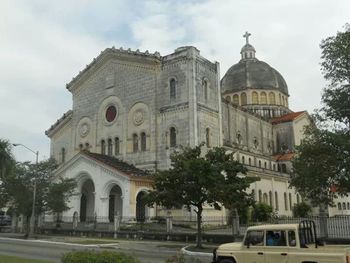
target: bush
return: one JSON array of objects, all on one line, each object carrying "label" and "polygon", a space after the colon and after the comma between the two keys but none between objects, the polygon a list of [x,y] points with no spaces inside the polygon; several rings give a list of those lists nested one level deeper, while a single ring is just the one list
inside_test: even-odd
[{"label": "bush", "polygon": [[64,254],[61,260],[62,263],[140,263],[140,261],[139,260],[125,254],[121,253],[106,251],[99,252],[93,251],[73,251],[75,252],[71,252]]},{"label": "bush", "polygon": [[252,215],[254,221],[262,222],[270,220],[273,216],[273,211],[272,207],[266,204],[262,203],[258,203],[253,206],[253,210]]},{"label": "bush", "polygon": [[309,216],[310,212],[312,211],[311,206],[305,203],[306,202],[302,202],[298,204],[295,204],[293,207],[293,213],[294,217],[305,217]]}]

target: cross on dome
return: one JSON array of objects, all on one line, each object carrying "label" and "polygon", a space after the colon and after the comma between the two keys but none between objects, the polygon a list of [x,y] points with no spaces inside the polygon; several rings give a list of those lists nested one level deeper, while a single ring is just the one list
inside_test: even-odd
[{"label": "cross on dome", "polygon": [[247,30],[243,36],[245,39],[246,37],[246,44],[249,44],[249,36],[251,36],[251,35]]}]

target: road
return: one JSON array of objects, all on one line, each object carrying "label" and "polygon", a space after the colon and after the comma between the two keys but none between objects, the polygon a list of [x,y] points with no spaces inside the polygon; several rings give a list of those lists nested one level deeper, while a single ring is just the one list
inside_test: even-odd
[{"label": "road", "polygon": [[[138,258],[143,263],[165,263],[168,258],[177,254],[182,246],[181,244],[173,242],[150,242],[144,241],[140,242],[138,241],[117,241],[117,243],[112,245],[102,245],[99,247],[74,244],[66,244],[58,242],[43,241],[37,240],[24,240],[8,238],[0,238],[0,254],[12,256],[16,256],[24,258],[45,260],[51,262],[61,262],[60,260],[63,254],[73,250],[87,250],[85,249],[101,250],[106,249],[125,253]],[[203,263],[207,263],[210,262],[210,257],[202,257],[201,259]],[[190,260],[187,262],[195,262],[194,260]]]}]

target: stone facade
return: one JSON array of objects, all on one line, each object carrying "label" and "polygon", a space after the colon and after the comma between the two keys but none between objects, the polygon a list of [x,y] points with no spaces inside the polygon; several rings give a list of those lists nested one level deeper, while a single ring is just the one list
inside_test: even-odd
[{"label": "stone facade", "polygon": [[[77,179],[79,195],[71,200],[72,209],[65,214],[84,213],[86,217],[95,215],[106,217],[117,214],[129,217],[137,216],[140,211],[147,216],[158,216],[162,211],[141,209],[137,204],[139,194],[150,189],[151,183],[143,177],[131,177],[117,169],[95,160],[91,156],[82,154],[81,149],[117,158],[142,170],[166,169],[170,167],[169,155],[180,145],[194,147],[203,141],[206,147],[225,146],[228,150],[235,151],[235,158],[249,167],[248,176],[260,177],[261,181],[254,183],[251,187],[257,201],[269,204],[281,215],[291,215],[291,207],[301,200],[292,188],[288,187],[289,160],[274,157],[280,152],[281,145],[287,145],[283,149],[284,153],[292,151],[295,143],[299,143],[302,136],[302,127],[310,122],[308,115],[304,114],[295,122],[295,115],[276,124],[258,112],[223,99],[228,95],[221,92],[219,63],[213,63],[201,56],[198,49],[189,46],[176,49],[174,53],[164,56],[154,53],[109,48],[104,51],[68,84],[67,89],[73,94],[73,107],[45,133],[51,138],[51,155],[61,163],[58,174]],[[225,212],[207,208],[204,214],[211,215],[224,216]],[[289,112],[286,96],[283,108]],[[177,214],[188,215],[189,211],[181,210]]]}]

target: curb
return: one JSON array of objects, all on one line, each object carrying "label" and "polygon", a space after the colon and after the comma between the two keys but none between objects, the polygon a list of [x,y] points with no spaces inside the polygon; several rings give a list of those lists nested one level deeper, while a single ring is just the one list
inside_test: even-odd
[{"label": "curb", "polygon": [[190,246],[185,246],[187,247],[184,247],[181,249],[181,253],[185,254],[183,255],[196,256],[205,256],[212,257],[212,253],[200,252],[193,252],[186,249]]}]

